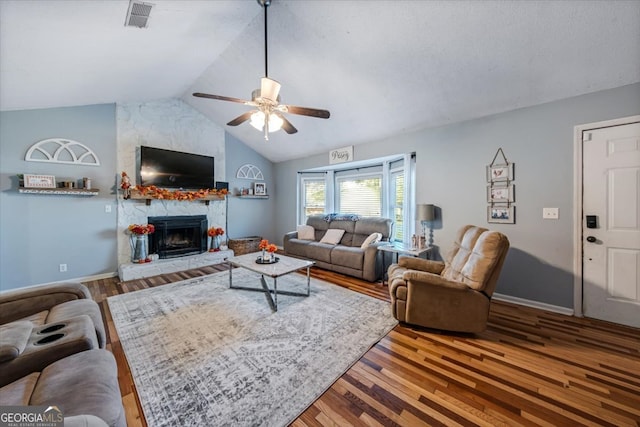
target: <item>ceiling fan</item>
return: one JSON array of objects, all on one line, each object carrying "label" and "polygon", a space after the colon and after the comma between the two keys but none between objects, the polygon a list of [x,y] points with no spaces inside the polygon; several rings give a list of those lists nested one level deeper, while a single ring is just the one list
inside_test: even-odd
[{"label": "ceiling fan", "polygon": [[267,9],[272,0],[256,0],[264,10],[265,67],[265,77],[261,78],[261,87],[252,92],[251,101],[231,97],[194,92],[192,96],[234,102],[254,107],[255,109],[244,113],[226,124],[230,126],[237,126],[248,120],[253,127],[264,132],[264,138],[268,141],[268,133],[282,129],[289,134],[294,134],[298,130],[284,117],[283,113],[288,113],[326,119],[330,118],[330,111],[320,109],[281,104],[279,93],[281,87],[280,83],[268,77],[267,24]]}]

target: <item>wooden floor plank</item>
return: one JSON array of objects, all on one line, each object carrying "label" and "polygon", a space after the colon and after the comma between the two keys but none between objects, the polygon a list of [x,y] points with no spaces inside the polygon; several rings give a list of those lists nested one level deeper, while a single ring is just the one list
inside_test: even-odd
[{"label": "wooden floor plank", "polygon": [[[454,334],[401,324],[374,346],[291,424],[298,427],[339,426],[442,426],[461,425],[532,426],[593,425],[640,426],[640,330],[590,319],[578,318],[507,303],[493,301],[487,330],[478,334]],[[133,379],[107,304],[107,297],[225,271],[227,264],[218,264],[197,269],[125,282],[112,277],[86,283],[101,309],[106,328],[107,346],[115,356],[119,372],[119,382],[128,425],[147,427]],[[312,267],[312,277],[389,302],[388,288],[380,283],[372,283]]]}]

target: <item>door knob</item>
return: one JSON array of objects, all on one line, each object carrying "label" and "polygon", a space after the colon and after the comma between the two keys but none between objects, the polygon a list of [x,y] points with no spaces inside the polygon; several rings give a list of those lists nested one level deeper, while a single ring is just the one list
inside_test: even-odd
[{"label": "door knob", "polygon": [[589,236],[585,239],[589,242],[592,243],[596,242],[597,239],[593,236]]}]

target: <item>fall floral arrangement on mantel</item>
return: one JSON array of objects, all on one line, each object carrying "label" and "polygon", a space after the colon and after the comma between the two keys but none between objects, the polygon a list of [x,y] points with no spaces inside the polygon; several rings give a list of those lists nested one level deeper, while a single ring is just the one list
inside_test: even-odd
[{"label": "fall floral arrangement on mantel", "polygon": [[143,198],[147,198],[167,200],[186,201],[191,201],[201,199],[205,199],[210,196],[218,196],[223,197],[228,194],[228,189],[222,189],[218,190],[214,189],[202,189],[193,191],[179,190],[172,190],[160,188],[152,185],[148,186],[137,185],[133,189]]},{"label": "fall floral arrangement on mantel", "polygon": [[211,240],[209,252],[215,252],[220,251],[220,240],[221,240],[220,236],[224,235],[224,229],[220,227],[212,227],[207,230],[207,233]]}]

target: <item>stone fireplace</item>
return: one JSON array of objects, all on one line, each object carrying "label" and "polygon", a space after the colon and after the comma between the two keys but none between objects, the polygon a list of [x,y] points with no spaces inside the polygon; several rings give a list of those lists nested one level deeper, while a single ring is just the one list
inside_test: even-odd
[{"label": "stone fireplace", "polygon": [[210,205],[200,202],[186,202],[166,200],[154,200],[148,207],[143,200],[121,200],[119,204],[121,215],[119,221],[125,231],[127,224],[154,224],[156,231],[147,236],[150,254],[157,254],[160,259],[151,262],[139,264],[131,262],[131,250],[129,235],[124,231],[119,235],[119,265],[118,274],[121,280],[125,281],[203,267],[223,262],[234,253],[230,250],[223,250],[216,252],[208,252],[207,227],[219,227],[226,228],[226,201],[211,201]]},{"label": "stone fireplace", "polygon": [[149,252],[158,255],[160,259],[166,259],[203,253],[207,250],[207,233],[208,223],[206,215],[190,215],[186,216],[158,216],[148,217],[147,223],[155,225],[155,232],[149,235]]},{"label": "stone fireplace", "polygon": [[[169,99],[140,103],[117,103],[117,169],[116,186],[120,181],[120,172],[124,170],[135,184],[139,184],[139,146],[144,145],[178,151],[208,155],[215,158],[215,180],[225,181],[225,131],[180,99]],[[212,201],[207,204],[201,201],[153,200],[149,205],[143,200],[124,199],[118,190],[116,249],[119,275],[123,281],[195,268],[221,262],[227,257],[232,255],[232,251],[208,252],[206,245],[206,232],[201,233],[205,240],[197,250],[185,247],[175,248],[186,245],[181,238],[175,237],[167,254],[173,257],[142,264],[132,264],[130,237],[126,229],[132,224],[146,224],[150,217],[205,216],[209,227],[223,227],[226,232],[227,201]],[[150,246],[150,253],[159,253]],[[175,255],[184,250],[183,256]],[[147,237],[155,238],[154,233]]]}]

